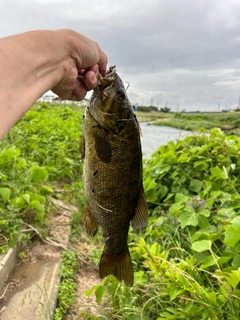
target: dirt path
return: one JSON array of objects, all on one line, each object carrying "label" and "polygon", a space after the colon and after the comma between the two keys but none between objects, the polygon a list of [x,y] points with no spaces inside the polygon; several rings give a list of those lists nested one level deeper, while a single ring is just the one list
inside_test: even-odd
[{"label": "dirt path", "polygon": [[[14,270],[5,286],[0,294],[0,319],[18,319],[17,315],[13,317],[10,312],[16,304],[16,298],[19,293],[30,287],[33,283],[38,281],[40,274],[45,267],[55,263],[55,261],[59,260],[62,253],[65,249],[69,248],[77,250],[79,258],[79,267],[76,274],[77,290],[77,295],[74,303],[64,320],[89,319],[88,315],[97,316],[101,307],[95,301],[95,295],[93,294],[88,297],[84,293],[93,286],[99,284],[100,281],[98,273],[98,269],[94,264],[90,262],[90,258],[89,251],[95,246],[93,242],[89,243],[88,239],[85,234],[80,235],[77,243],[72,245],[69,241],[71,218],[71,211],[77,210],[72,206],[57,202],[58,210],[51,219],[50,224],[50,232],[45,242],[41,241],[38,237],[22,249],[22,259],[19,258]],[[26,312],[31,309],[28,301],[25,305]],[[21,304],[26,301],[25,297],[18,302]],[[25,319],[34,319],[26,315]],[[31,292],[30,300],[32,301],[33,297]],[[45,319],[44,315],[41,319]]]}]

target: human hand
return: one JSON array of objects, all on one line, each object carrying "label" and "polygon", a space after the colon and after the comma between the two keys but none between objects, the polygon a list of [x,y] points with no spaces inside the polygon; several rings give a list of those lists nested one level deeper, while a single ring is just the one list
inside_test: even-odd
[{"label": "human hand", "polygon": [[56,30],[57,37],[61,37],[63,50],[65,50],[63,62],[61,62],[62,66],[62,73],[59,81],[51,90],[63,100],[74,100],[79,101],[83,99],[87,92],[95,88],[100,74],[105,77],[108,58],[106,54],[102,51],[97,43],[74,31],[70,30]]}]

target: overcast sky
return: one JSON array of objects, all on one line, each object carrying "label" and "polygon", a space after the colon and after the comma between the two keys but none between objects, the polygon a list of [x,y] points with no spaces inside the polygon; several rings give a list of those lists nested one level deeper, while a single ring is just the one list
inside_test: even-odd
[{"label": "overcast sky", "polygon": [[215,111],[230,108],[235,108],[239,105],[240,83],[240,0],[121,0],[117,1],[109,0],[0,0],[0,37],[35,29],[50,29],[71,28],[95,40],[109,56],[109,65],[116,64],[118,72],[123,81],[130,82],[128,94],[132,104],[145,105],[154,105],[160,108],[168,105],[172,111],[183,110]]}]

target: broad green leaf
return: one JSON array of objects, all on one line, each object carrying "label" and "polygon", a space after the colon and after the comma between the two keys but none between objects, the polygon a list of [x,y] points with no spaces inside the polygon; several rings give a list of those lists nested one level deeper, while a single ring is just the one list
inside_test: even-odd
[{"label": "broad green leaf", "polygon": [[174,203],[170,206],[169,211],[169,213],[175,215],[179,215],[179,214],[182,210],[184,206],[184,204],[180,203]]},{"label": "broad green leaf", "polygon": [[41,213],[42,213],[46,210],[45,209],[44,205],[39,202],[40,201],[34,200],[30,202],[30,206],[34,208],[36,211],[36,212]]},{"label": "broad green leaf", "polygon": [[208,240],[198,240],[200,241],[196,241],[192,244],[192,248],[194,251],[201,252],[211,249],[212,241]]},{"label": "broad green leaf", "polygon": [[185,203],[190,199],[189,196],[186,195],[181,193],[177,193],[175,196],[175,203]]},{"label": "broad green leaf", "polygon": [[158,184],[157,197],[158,201],[159,201],[163,198],[165,197],[168,192],[168,190],[167,186],[159,185]]},{"label": "broad green leaf", "polygon": [[240,216],[237,216],[232,220],[230,225],[228,225],[226,229],[224,243],[229,246],[231,247],[235,245],[240,239]]},{"label": "broad green leaf", "polygon": [[190,158],[188,154],[186,153],[182,153],[178,159],[178,162],[181,163],[189,162]]},{"label": "broad green leaf", "polygon": [[0,194],[4,201],[5,201],[9,200],[11,192],[9,188],[7,188],[1,187],[0,190]]},{"label": "broad green leaf", "polygon": [[210,215],[210,211],[207,209],[203,209],[205,210],[201,210],[198,212],[200,216],[201,215],[207,217],[211,216]]},{"label": "broad green leaf", "polygon": [[193,305],[193,301],[191,300],[189,301],[188,301],[184,309],[182,310],[186,313],[189,312]]},{"label": "broad green leaf", "polygon": [[171,286],[169,294],[170,298],[170,301],[174,300],[176,297],[184,292],[184,290],[180,290],[177,288],[173,286]]},{"label": "broad green leaf", "polygon": [[193,209],[191,210],[186,211],[186,210],[181,214],[180,215],[178,218],[179,223],[180,223],[182,228],[183,228],[190,225],[195,226],[197,226],[199,220],[197,215],[192,207],[188,207]]},{"label": "broad green leaf", "polygon": [[160,250],[158,243],[153,243],[151,246],[149,251],[151,255],[157,255],[159,252],[159,248]]},{"label": "broad green leaf", "polygon": [[21,196],[28,204],[30,201],[30,195],[28,194],[22,194]]},{"label": "broad green leaf", "polygon": [[236,267],[239,267],[240,265],[240,254],[237,255],[233,258],[232,265]]},{"label": "broad green leaf", "polygon": [[214,178],[222,179],[224,180],[228,179],[228,175],[224,166],[223,169],[220,169],[219,166],[216,166],[210,169],[211,173],[211,177]]},{"label": "broad green leaf", "polygon": [[229,284],[234,288],[237,288],[235,287],[239,284],[240,280],[240,275],[238,271],[235,270],[231,271],[230,274],[229,272],[227,277],[226,275],[226,279]]},{"label": "broad green leaf", "polygon": [[149,190],[145,191],[146,198],[148,202],[156,202],[158,201],[157,196],[157,194],[156,189],[147,189]]},{"label": "broad green leaf", "polygon": [[12,234],[10,240],[9,239],[9,244],[12,248],[13,247],[17,244],[18,240],[17,234]]},{"label": "broad green leaf", "polygon": [[48,172],[45,168],[36,166],[32,166],[29,171],[31,177],[33,181],[34,182],[38,182],[46,180],[46,179],[48,176]]},{"label": "broad green leaf", "polygon": [[205,293],[205,297],[209,300],[214,304],[216,303],[216,292],[212,291],[208,293]]},{"label": "broad green leaf", "polygon": [[144,190],[146,191],[150,190],[155,189],[157,185],[155,181],[149,176],[148,175],[147,179],[144,180]]},{"label": "broad green leaf", "polygon": [[0,164],[7,163],[14,159],[14,158],[20,154],[20,151],[18,149],[14,148],[8,148],[10,149],[3,150],[0,155]]},{"label": "broad green leaf", "polygon": [[95,291],[96,301],[98,303],[100,303],[102,300],[102,298],[105,292],[104,286],[102,285],[98,285]]},{"label": "broad green leaf", "polygon": [[206,169],[208,165],[207,164],[206,162],[198,161],[197,160],[194,164],[194,168],[199,171],[202,171]]},{"label": "broad green leaf", "polygon": [[22,197],[20,196],[12,199],[10,199],[10,201],[14,206],[14,207],[18,209],[22,209],[22,208],[26,207],[26,203]]},{"label": "broad green leaf", "polygon": [[202,186],[203,182],[200,180],[196,179],[192,179],[190,182],[189,189],[190,190],[197,193],[200,192],[201,188],[202,190]]},{"label": "broad green leaf", "polygon": [[217,258],[212,256],[213,255],[208,255],[208,256],[204,258],[200,266],[201,269],[206,269],[211,266],[216,265],[216,264],[218,260]]},{"label": "broad green leaf", "polygon": [[198,223],[199,227],[203,229],[207,229],[208,228],[210,224],[208,220],[205,216],[199,214],[198,219]]},{"label": "broad green leaf", "polygon": [[17,168],[20,169],[25,169],[27,165],[26,159],[25,159],[21,157],[19,158],[18,159],[17,164]]}]

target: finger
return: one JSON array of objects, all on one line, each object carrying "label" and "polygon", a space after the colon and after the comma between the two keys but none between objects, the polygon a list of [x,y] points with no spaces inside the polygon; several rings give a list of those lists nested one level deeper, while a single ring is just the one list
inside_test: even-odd
[{"label": "finger", "polygon": [[93,89],[97,86],[98,79],[97,74],[92,71],[88,71],[83,77],[82,80],[88,92],[89,91]]},{"label": "finger", "polygon": [[79,101],[83,100],[87,93],[87,89],[85,85],[82,80],[77,79],[76,81],[76,85],[73,92],[71,99],[72,100]]},{"label": "finger", "polygon": [[99,65],[99,70],[100,74],[104,77],[106,76],[106,73],[107,63],[106,63]]},{"label": "finger", "polygon": [[99,71],[103,77],[104,76],[106,75],[106,70],[108,61],[108,57],[105,52],[100,49],[100,58],[98,62],[99,70]]}]

